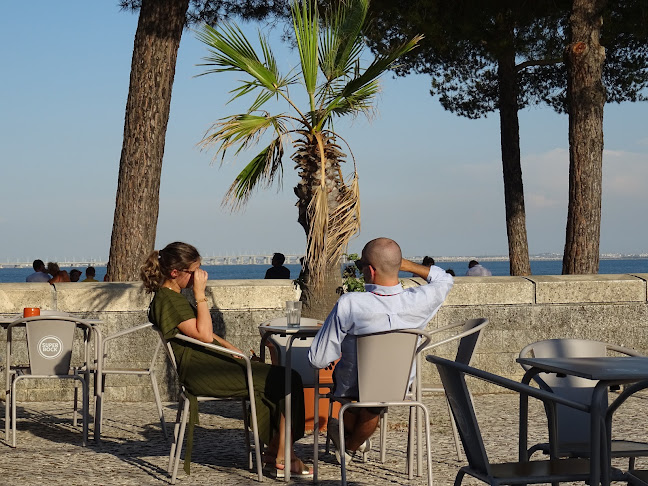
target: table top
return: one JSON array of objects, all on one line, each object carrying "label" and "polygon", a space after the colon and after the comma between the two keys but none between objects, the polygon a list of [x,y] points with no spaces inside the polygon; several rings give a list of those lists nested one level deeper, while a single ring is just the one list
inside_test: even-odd
[{"label": "table top", "polygon": [[[0,327],[6,328],[15,320],[23,317],[22,314],[5,314],[0,316]],[[94,326],[102,323],[102,321],[98,319],[80,319]],[[75,317],[73,316],[63,316],[60,314],[56,315],[42,315],[39,317],[48,317],[52,318],[61,317]]]},{"label": "table top", "polygon": [[552,358],[518,358],[517,363],[541,369],[546,372],[552,372],[565,374],[593,380],[612,381],[639,381],[648,379],[648,357],[591,357],[569,358],[560,357]]},{"label": "table top", "polygon": [[310,334],[315,335],[321,327],[323,321],[311,318],[302,317],[300,321],[301,322],[300,326],[288,327],[286,324],[286,317],[280,317],[267,321],[266,321],[259,325],[259,330],[261,334],[265,334],[269,332],[273,333],[290,334]]}]

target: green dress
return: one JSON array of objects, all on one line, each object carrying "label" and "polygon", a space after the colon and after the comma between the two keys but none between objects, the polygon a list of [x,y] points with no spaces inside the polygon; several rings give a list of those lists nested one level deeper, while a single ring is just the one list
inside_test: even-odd
[{"label": "green dress", "polygon": [[[180,380],[190,394],[191,420],[186,452],[185,470],[189,469],[193,424],[198,417],[195,396],[229,397],[248,397],[246,366],[244,361],[227,354],[209,350],[191,343],[172,339],[180,332],[177,327],[180,323],[197,317],[196,310],[183,295],[167,288],[161,288],[155,295],[149,308],[149,320],[161,330],[164,336],[171,344],[177,363]],[[285,368],[258,362],[251,362],[260,441],[266,444],[279,431],[280,417],[284,409],[285,387]],[[304,437],[305,420],[303,387],[301,377],[298,372],[292,371],[292,432],[294,442]]]}]

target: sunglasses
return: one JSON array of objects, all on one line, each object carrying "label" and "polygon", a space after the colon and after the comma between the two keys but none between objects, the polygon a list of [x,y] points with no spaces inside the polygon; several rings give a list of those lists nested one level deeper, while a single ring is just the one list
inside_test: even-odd
[{"label": "sunglasses", "polygon": [[354,262],[359,271],[362,272],[364,267],[370,265],[369,263],[365,262],[364,262],[360,259],[359,259]]}]

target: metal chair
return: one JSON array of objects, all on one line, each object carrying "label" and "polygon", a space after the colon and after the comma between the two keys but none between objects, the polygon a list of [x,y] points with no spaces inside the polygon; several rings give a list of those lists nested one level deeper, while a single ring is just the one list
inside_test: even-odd
[{"label": "metal chair", "polygon": [[[416,386],[412,388],[412,393],[416,394],[417,400],[422,401],[423,393],[445,393],[443,387],[424,387],[422,383],[422,373],[418,372],[421,368],[421,357],[437,348],[459,340],[455,361],[461,363],[470,365],[475,350],[481,339],[481,333],[489,322],[487,318],[477,318],[451,324],[428,332],[433,339],[436,334],[443,336],[460,328],[460,332],[449,337],[443,338],[427,346],[417,357],[417,363]],[[454,439],[456,452],[458,460],[463,460],[457,428],[446,398]],[[384,445],[386,440],[387,418],[385,413],[384,420],[384,425],[381,421],[381,461],[384,461]],[[421,470],[422,455],[420,451],[420,445],[422,441],[421,429],[417,426],[417,442],[419,446],[417,468]],[[420,413],[417,417],[417,423],[421,423]]]},{"label": "metal chair", "polygon": [[[93,328],[89,322],[69,316],[59,315],[44,315],[14,320],[7,328],[6,361],[5,435],[8,439],[10,427],[12,433],[11,446],[16,448],[16,390],[18,382],[28,379],[72,379],[80,382],[82,386],[82,396],[83,446],[87,445],[88,432],[89,388],[89,370],[92,365],[89,344],[89,338]],[[13,330],[18,327],[26,327],[28,358],[28,365],[19,365],[15,363],[13,336]],[[75,331],[78,328],[82,330],[83,340],[83,365],[79,367],[71,367],[72,354],[75,343]],[[74,406],[73,425],[77,423],[77,401],[75,395]]]},{"label": "metal chair", "polygon": [[[552,457],[589,457],[590,423],[589,415],[570,408],[559,406],[554,409],[546,409],[549,425],[549,443],[538,443],[527,450],[529,455],[541,450]],[[530,344],[520,351],[519,358],[530,357],[542,358],[561,357],[597,357],[618,354],[629,356],[644,356],[632,349],[593,340],[579,339],[549,339]],[[565,398],[583,403],[590,403],[592,394],[596,381],[573,376],[561,376],[554,373],[540,373],[533,378],[541,389],[549,391]],[[648,444],[633,441],[613,440],[611,444],[611,457],[628,457],[630,470],[634,467],[636,457],[648,456]],[[530,367],[522,365],[525,371]]]},{"label": "metal chair", "polygon": [[[426,406],[420,401],[408,400],[407,396],[412,368],[417,356],[430,342],[430,337],[426,332],[415,329],[400,329],[357,336],[357,360],[359,396],[356,402],[343,397],[330,396],[331,400],[343,403],[339,413],[340,457],[342,484],[346,486],[346,475],[344,429],[344,412],[350,408],[384,407],[403,406],[422,410],[425,418],[428,473],[428,485],[432,485],[431,450],[429,427],[429,414]],[[408,478],[413,480],[413,436],[411,433],[408,445]],[[329,407],[329,421],[331,417],[331,407]]]},{"label": "metal chair", "polygon": [[158,337],[157,333],[155,333],[155,340],[156,344],[150,361],[147,367],[138,368],[130,367],[116,367],[106,366],[105,361],[109,356],[108,349],[108,344],[112,341],[116,339],[131,335],[136,332],[147,330],[153,328],[153,324],[149,322],[118,332],[107,337],[103,338],[102,357],[104,361],[101,372],[102,376],[101,384],[102,388],[101,398],[97,407],[98,421],[99,427],[101,430],[103,415],[103,409],[105,393],[106,377],[109,375],[121,375],[149,376],[162,429],[165,437],[168,437],[167,429],[156,376],[155,367],[159,353],[163,343]]},{"label": "metal chair", "polygon": [[[174,339],[185,341],[212,350],[222,352],[239,357],[245,361],[247,369],[248,397],[242,398],[196,396],[198,403],[209,401],[234,400],[241,401],[242,405],[246,447],[250,469],[254,468],[251,450],[251,446],[248,431],[251,426],[254,442],[254,447],[258,480],[263,482],[263,469],[256,414],[256,405],[252,381],[252,371],[249,358],[245,355],[217,345],[202,342],[181,334],[177,334]],[[189,399],[186,394],[184,385],[180,382],[176,360],[171,346],[158,329],[154,326],[160,337],[161,342],[165,344],[164,348],[180,385],[180,393],[177,416],[174,431],[173,441],[171,445],[167,472],[171,475],[171,484],[175,484],[186,426],[189,419]],[[248,423],[247,406],[249,400],[250,406],[251,425]]]},{"label": "metal chair", "polygon": [[590,474],[590,465],[588,460],[579,458],[555,459],[546,461],[514,462],[491,464],[487,455],[472,401],[464,376],[469,375],[513,391],[539,399],[548,407],[553,407],[557,404],[585,412],[589,410],[588,406],[524,384],[459,363],[435,356],[427,356],[427,360],[437,366],[460,436],[469,465],[460,468],[453,485],[460,486],[466,473],[492,486],[502,485],[552,483],[574,481],[588,481]]}]

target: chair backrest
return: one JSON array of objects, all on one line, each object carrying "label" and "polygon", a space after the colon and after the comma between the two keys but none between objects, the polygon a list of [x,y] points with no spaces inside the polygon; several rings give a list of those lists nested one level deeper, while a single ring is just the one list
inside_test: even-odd
[{"label": "chair backrest", "polygon": [[74,340],[74,333],[77,323],[72,319],[63,317],[48,316],[31,320],[25,322],[26,328],[29,363],[31,374],[44,376],[65,375],[69,374]]},{"label": "chair backrest", "polygon": [[[551,339],[533,343],[522,349],[519,356],[523,358],[586,357],[603,357],[608,355],[608,351],[614,351],[618,353],[637,355],[636,351],[598,341],[582,339]],[[592,394],[597,381],[585,379],[580,377],[559,375],[555,373],[540,373],[534,377],[534,381],[542,388],[565,398],[583,403],[590,403]],[[589,415],[583,412],[559,405],[556,409],[556,427],[558,448],[568,443],[577,443],[588,442],[590,435],[590,420]],[[528,366],[522,365],[524,369],[529,370]]]},{"label": "chair backrest", "polygon": [[357,336],[357,362],[359,397],[359,402],[394,402],[403,401],[409,386],[411,370],[416,357],[430,341],[430,336],[423,331],[415,329],[402,329]]},{"label": "chair backrest", "polygon": [[451,366],[454,362],[438,359],[443,362],[435,361],[445,391],[463,446],[469,465],[472,469],[479,471],[488,476],[491,476],[491,469],[474,409],[473,403],[465,381],[465,373]]}]

